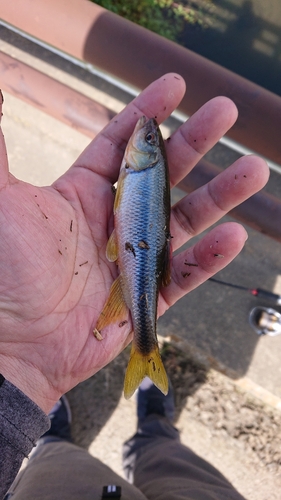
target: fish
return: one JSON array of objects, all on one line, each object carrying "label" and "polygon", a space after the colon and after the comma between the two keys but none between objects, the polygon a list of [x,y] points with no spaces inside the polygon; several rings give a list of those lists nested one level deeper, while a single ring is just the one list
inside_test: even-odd
[{"label": "fish", "polygon": [[160,355],[156,331],[158,298],[160,287],[169,285],[171,278],[171,250],[170,217],[171,208],[169,175],[164,142],[160,129],[155,119],[142,116],[137,122],[126,147],[120,170],[114,202],[114,229],[107,243],[106,254],[108,261],[118,263],[119,274],[111,287],[109,296],[98,319],[95,330],[100,333],[109,324],[122,320],[130,312],[133,331],[132,347],[124,381],[124,397],[129,399],[147,375],[157,388],[164,394],[168,394],[168,378]]}]

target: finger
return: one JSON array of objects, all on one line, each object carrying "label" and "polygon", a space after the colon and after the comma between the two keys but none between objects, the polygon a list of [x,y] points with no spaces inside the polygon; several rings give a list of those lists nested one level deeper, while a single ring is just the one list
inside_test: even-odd
[{"label": "finger", "polygon": [[[0,130],[0,189],[7,184],[8,178],[8,162],[4,136],[2,132],[2,127]],[[3,116],[2,109],[3,103],[4,101],[2,93],[0,89],[0,123],[1,125],[2,114]]]},{"label": "finger", "polygon": [[237,109],[234,103],[229,99],[225,97],[216,97],[207,102],[176,131],[167,142],[166,148],[170,173],[170,178],[172,186],[178,183],[218,141],[233,125],[237,118]]},{"label": "finger", "polygon": [[173,236],[173,250],[177,249],[193,236],[198,234],[216,222],[228,212],[264,187],[269,178],[269,169],[265,161],[258,157],[250,155],[240,158],[234,164],[218,175],[211,181],[205,185],[199,188],[181,200],[173,207],[171,215],[171,233]]},{"label": "finger", "polygon": [[181,101],[185,91],[185,84],[183,78],[176,74],[170,73],[155,81],[142,92],[122,111],[115,117],[111,121],[80,156],[74,165],[90,169],[108,178],[112,182],[116,182],[125,148],[138,118],[143,115],[149,117],[156,117],[159,124],[166,119],[175,109]]},{"label": "finger", "polygon": [[228,265],[239,253],[242,249],[247,238],[247,234],[244,228],[238,223],[231,222],[222,224],[211,231],[201,240],[188,250],[184,251],[173,258],[172,267],[172,280],[168,287],[162,289],[159,304],[159,313],[163,314],[165,310],[186,294],[204,282],[216,273]]}]

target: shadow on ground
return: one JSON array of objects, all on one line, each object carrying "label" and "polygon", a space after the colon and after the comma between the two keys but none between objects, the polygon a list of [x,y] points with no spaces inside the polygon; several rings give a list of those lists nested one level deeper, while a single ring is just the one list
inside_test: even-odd
[{"label": "shadow on ground", "polygon": [[87,380],[81,383],[69,392],[67,395],[72,411],[72,435],[74,443],[86,449],[87,449],[106,423],[114,411],[122,395],[123,387],[123,381],[125,370],[129,356],[129,352],[127,348],[113,361],[103,369]]},{"label": "shadow on ground", "polygon": [[[233,384],[230,379],[213,370],[209,370],[205,364],[197,358],[187,346],[182,350],[171,339],[171,343],[164,341],[161,351],[163,361],[174,390],[176,412],[175,425],[183,426],[183,420],[178,418],[182,415],[184,420],[199,422],[207,427],[212,436],[221,437],[234,440],[245,452],[252,452],[251,461],[259,467],[265,467],[269,471],[275,474],[280,474],[281,466],[280,438],[281,420],[280,411],[274,410]],[[106,367],[91,378],[70,391],[67,395],[70,403],[73,415],[72,433],[74,442],[87,450],[111,416],[122,397],[124,375],[129,357],[130,346]]]},{"label": "shadow on ground", "polygon": [[[72,436],[75,444],[87,449],[94,440],[113,413],[119,401],[120,397],[123,397],[123,384],[124,376],[129,357],[130,347],[129,347],[107,366],[92,377],[71,390],[67,395],[72,411],[73,418],[72,425]],[[207,368],[195,359],[188,352],[184,352],[169,343],[165,342],[161,351],[162,356],[167,373],[171,381],[174,391],[176,410],[176,422],[179,417],[182,410],[186,405],[188,397],[194,394],[207,380]]]}]

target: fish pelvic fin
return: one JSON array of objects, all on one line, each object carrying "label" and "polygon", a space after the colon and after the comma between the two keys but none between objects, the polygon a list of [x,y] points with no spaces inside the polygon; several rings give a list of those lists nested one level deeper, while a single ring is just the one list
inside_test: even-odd
[{"label": "fish pelvic fin", "polygon": [[119,275],[117,279],[113,283],[111,287],[109,296],[99,317],[94,331],[100,331],[107,326],[118,321],[122,320],[128,316],[128,309],[123,297],[121,286],[121,276]]},{"label": "fish pelvic fin", "polygon": [[117,240],[116,233],[115,229],[114,229],[108,241],[106,249],[106,255],[107,259],[111,262],[115,262],[116,261],[118,257],[118,253]]},{"label": "fish pelvic fin", "polygon": [[158,345],[147,355],[143,355],[136,347],[133,342],[130,357],[125,376],[124,387],[124,395],[125,399],[129,399],[141,383],[144,378],[148,376],[157,388],[166,396],[168,392],[168,379],[161,357],[159,350]]}]

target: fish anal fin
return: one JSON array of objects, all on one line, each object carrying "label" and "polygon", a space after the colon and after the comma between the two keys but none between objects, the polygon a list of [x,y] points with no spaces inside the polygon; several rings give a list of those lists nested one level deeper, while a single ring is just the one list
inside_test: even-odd
[{"label": "fish anal fin", "polygon": [[124,396],[126,399],[130,398],[146,376],[148,376],[157,388],[165,395],[168,393],[168,379],[159,351],[158,345],[147,355],[143,355],[136,347],[133,342],[132,346],[131,353],[125,376],[124,387]]},{"label": "fish anal fin", "polygon": [[115,229],[114,229],[107,243],[106,251],[106,255],[107,259],[111,262],[115,262],[116,261],[118,257],[118,253],[117,240],[116,233]]},{"label": "fish anal fin", "polygon": [[99,317],[96,325],[95,330],[99,332],[108,325],[116,322],[127,317],[128,315],[128,309],[123,297],[121,286],[121,276],[119,275],[117,279],[113,283],[111,287],[109,296]]}]

